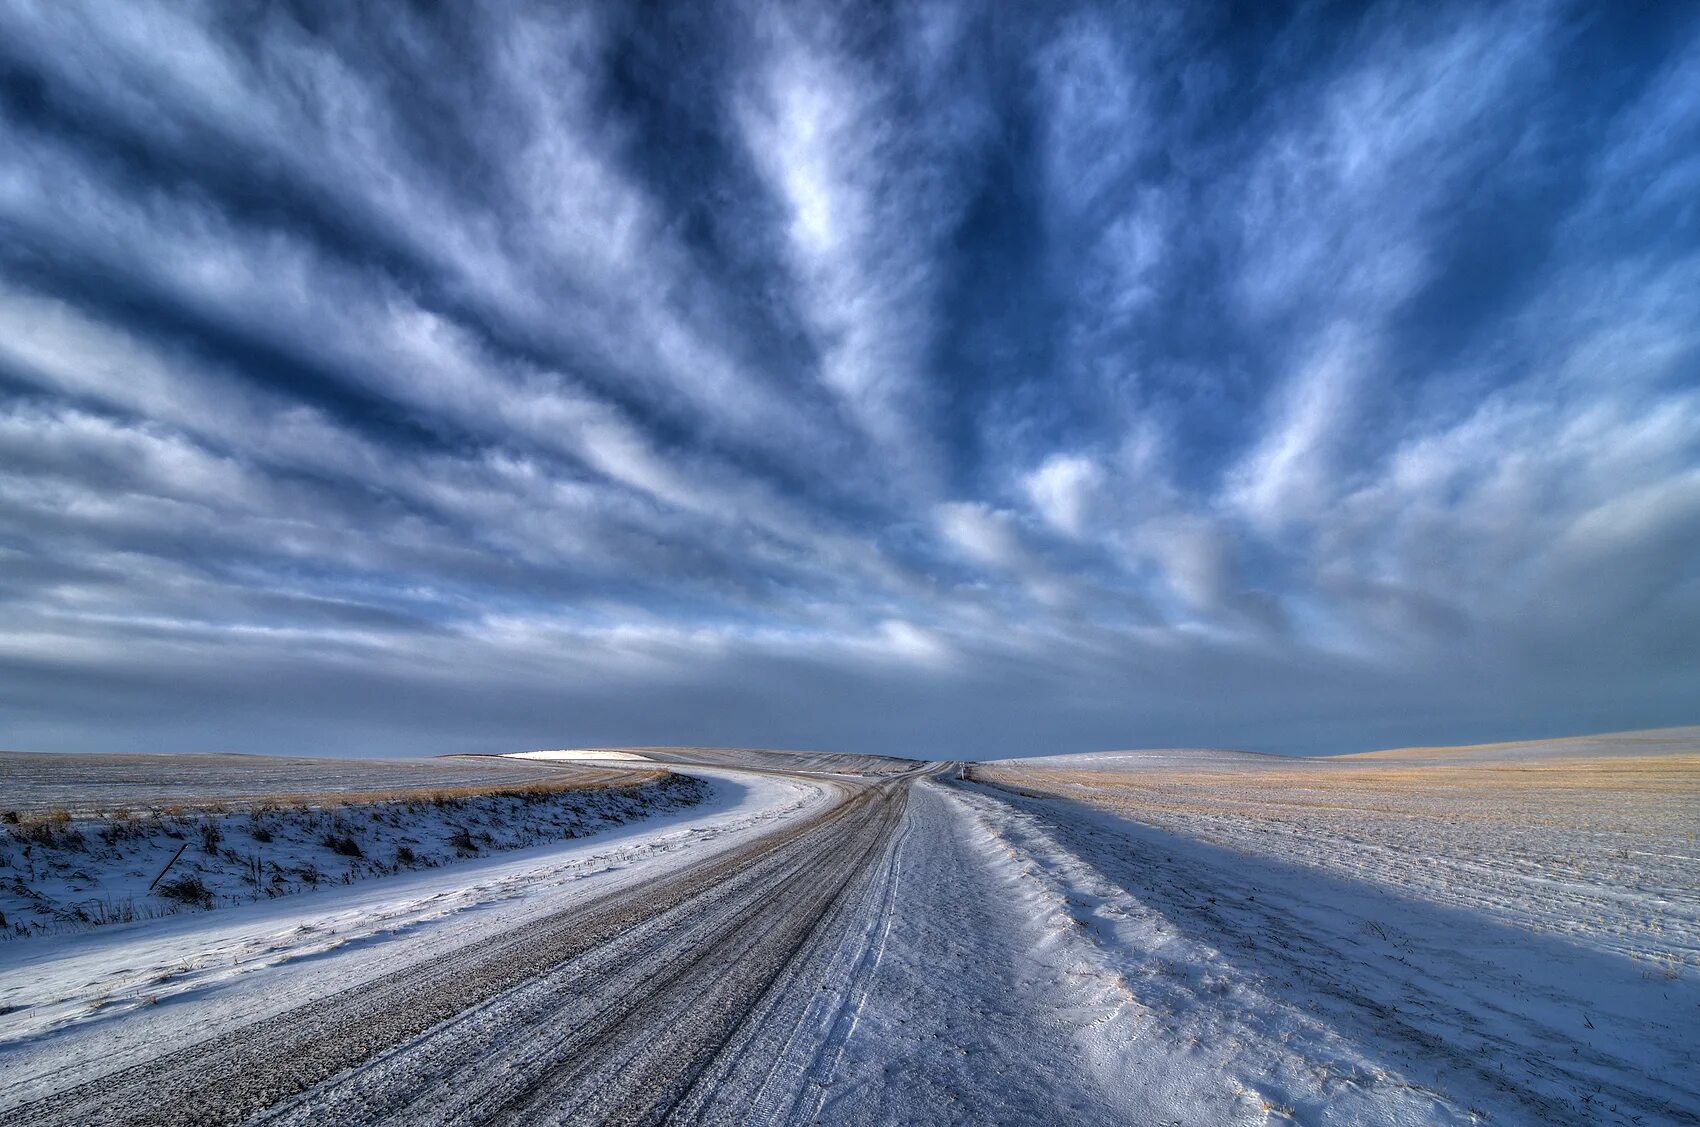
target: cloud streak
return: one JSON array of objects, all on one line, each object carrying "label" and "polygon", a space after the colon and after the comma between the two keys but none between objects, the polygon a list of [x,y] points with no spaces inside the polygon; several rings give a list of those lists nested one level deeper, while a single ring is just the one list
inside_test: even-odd
[{"label": "cloud streak", "polygon": [[1303,752],[1691,721],[1700,677],[1700,234],[1699,23],[1672,9],[1657,28],[1561,2],[1431,9],[1075,4],[1033,12],[945,1],[876,17],[838,5],[663,7],[641,24],[617,4],[369,17],[355,8],[136,3],[123,9],[17,0],[0,6],[0,743],[35,748],[441,751],[567,742],[762,743],[942,755],[1007,754],[1146,743],[1207,743]]}]

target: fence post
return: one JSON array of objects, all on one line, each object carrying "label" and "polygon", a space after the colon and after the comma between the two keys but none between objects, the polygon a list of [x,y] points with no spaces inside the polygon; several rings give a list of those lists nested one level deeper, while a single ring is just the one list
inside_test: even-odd
[{"label": "fence post", "polygon": [[147,892],[151,893],[155,887],[163,877],[181,856],[188,846],[188,842],[185,841],[171,859],[154,879],[152,883],[148,886]]}]

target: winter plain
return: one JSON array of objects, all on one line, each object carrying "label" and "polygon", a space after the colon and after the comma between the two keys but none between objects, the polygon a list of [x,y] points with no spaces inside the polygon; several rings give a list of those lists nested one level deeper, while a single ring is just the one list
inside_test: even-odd
[{"label": "winter plain", "polygon": [[0,855],[9,935],[0,945],[0,1123],[397,1123],[401,1122],[1678,1124],[1700,1122],[1700,729],[1677,729],[1567,740],[1306,759],[1182,748],[955,763],[692,748],[628,748],[366,762],[182,756],[166,787],[156,757],[11,756]]}]

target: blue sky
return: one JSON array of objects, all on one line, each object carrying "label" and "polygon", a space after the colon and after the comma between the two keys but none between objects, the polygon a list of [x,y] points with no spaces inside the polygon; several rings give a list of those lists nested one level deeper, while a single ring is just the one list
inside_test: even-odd
[{"label": "blue sky", "polygon": [[752,744],[968,757],[1173,743],[1321,753],[1700,721],[1700,12],[1684,4],[763,5],[510,4],[451,6],[0,3],[0,744],[27,749],[435,752],[596,743]]}]

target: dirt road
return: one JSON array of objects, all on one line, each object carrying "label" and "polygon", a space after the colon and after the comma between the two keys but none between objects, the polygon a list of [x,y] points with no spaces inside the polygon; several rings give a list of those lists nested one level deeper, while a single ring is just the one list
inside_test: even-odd
[{"label": "dirt road", "polygon": [[778,1049],[772,1039],[810,1002],[817,959],[853,916],[870,871],[901,823],[910,785],[936,767],[884,779],[833,778],[841,800],[728,854],[381,976],[358,987],[1,1114],[4,1124],[188,1124],[374,1122],[446,1123],[736,1121],[762,1097]]}]

